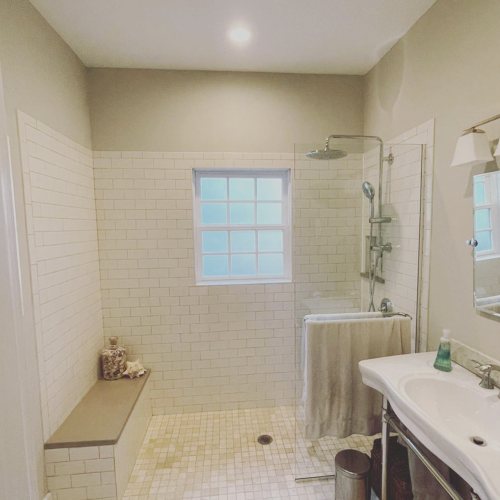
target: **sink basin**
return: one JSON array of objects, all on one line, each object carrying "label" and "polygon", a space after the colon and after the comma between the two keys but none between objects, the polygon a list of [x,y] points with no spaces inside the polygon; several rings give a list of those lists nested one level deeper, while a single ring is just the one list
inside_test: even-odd
[{"label": "sink basin", "polygon": [[482,446],[489,446],[500,452],[500,401],[497,394],[497,390],[485,392],[479,388],[472,387],[449,380],[439,379],[435,376],[416,376],[412,375],[401,380],[400,387],[402,392],[434,422],[443,425],[458,438],[470,441],[475,437],[483,441]]},{"label": "sink basin", "polygon": [[421,353],[366,360],[359,363],[363,381],[367,385],[381,392],[388,400],[401,421],[421,442],[427,448],[467,481],[482,500],[500,500],[500,399],[498,399],[498,389],[488,390],[479,387],[480,378],[457,364],[453,364],[453,370],[448,373],[438,371],[432,366],[437,353]]}]

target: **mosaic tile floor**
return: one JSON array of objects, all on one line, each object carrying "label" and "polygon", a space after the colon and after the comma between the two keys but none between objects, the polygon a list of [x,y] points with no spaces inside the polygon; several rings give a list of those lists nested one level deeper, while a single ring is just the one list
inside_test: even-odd
[{"label": "mosaic tile floor", "polygon": [[[335,453],[345,448],[357,448],[369,454],[374,437],[354,436],[345,439],[327,438],[312,442],[304,440],[297,427],[294,407],[276,407],[274,408],[196,413],[153,417],[127,488],[124,500],[179,500],[183,499],[212,500],[305,499],[334,499],[334,480],[319,480],[296,483],[294,478],[333,474]],[[273,443],[263,446],[255,441],[260,434],[270,434],[273,438]]]}]

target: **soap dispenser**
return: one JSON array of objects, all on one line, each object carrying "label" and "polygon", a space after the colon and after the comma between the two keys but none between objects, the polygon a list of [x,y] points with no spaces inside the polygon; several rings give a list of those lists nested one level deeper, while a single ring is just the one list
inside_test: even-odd
[{"label": "soap dispenser", "polygon": [[443,329],[443,334],[440,340],[440,344],[434,365],[434,369],[435,368],[441,371],[448,372],[452,371],[451,358],[450,342],[449,338],[450,334],[450,329]]}]

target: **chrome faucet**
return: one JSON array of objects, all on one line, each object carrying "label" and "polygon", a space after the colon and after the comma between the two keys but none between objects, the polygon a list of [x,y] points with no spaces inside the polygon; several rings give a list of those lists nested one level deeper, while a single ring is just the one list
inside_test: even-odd
[{"label": "chrome faucet", "polygon": [[[482,388],[490,390],[496,388],[491,379],[491,372],[494,371],[500,372],[500,366],[493,364],[482,364],[475,360],[471,360],[475,365],[476,370],[482,375],[482,379],[479,385]],[[500,392],[499,397],[500,399]]]}]

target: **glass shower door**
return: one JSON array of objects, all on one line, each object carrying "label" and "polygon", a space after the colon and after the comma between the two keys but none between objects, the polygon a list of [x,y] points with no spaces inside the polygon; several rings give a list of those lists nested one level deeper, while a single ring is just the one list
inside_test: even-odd
[{"label": "glass shower door", "polygon": [[296,363],[296,478],[307,478],[319,476],[331,476],[334,472],[334,459],[336,452],[345,447],[353,447],[354,440],[346,441],[328,437],[317,440],[307,440],[304,433],[304,406],[300,404],[303,384],[303,366],[302,329],[305,316],[313,314],[344,313],[359,312],[361,308],[361,282],[359,274],[362,256],[360,241],[362,229],[362,201],[361,186],[363,178],[363,144],[351,144],[347,155],[337,160],[316,160],[308,158],[305,152],[324,149],[324,144],[298,144],[295,149],[293,188],[293,254],[294,264]]},{"label": "glass shower door", "polygon": [[[423,191],[425,171],[424,156],[424,146],[417,144],[398,144],[384,146],[384,156],[391,154],[395,157],[391,166],[385,161],[382,172],[382,214],[392,218],[391,223],[380,224],[380,244],[385,245],[390,244],[389,251],[384,251],[376,270],[377,280],[374,296],[374,304],[377,309],[383,298],[389,298],[393,303],[395,311],[409,314],[412,318],[412,350],[415,345],[415,337],[420,327],[420,287],[423,233]],[[378,157],[377,152],[369,151],[364,156],[364,179],[376,186],[378,195],[379,178]],[[367,216],[364,216],[362,228],[362,271],[367,272],[367,266],[374,260],[369,253],[368,242],[370,227]],[[361,299],[361,309],[366,312],[370,300],[369,281],[362,278]],[[364,200],[364,212],[367,213],[367,202]]]},{"label": "glass shower door", "polygon": [[[375,187],[375,215],[378,215],[380,145],[375,141],[350,139],[334,145],[348,153],[341,159],[324,161],[311,159],[306,156],[307,151],[324,149],[322,144],[296,144],[293,178],[293,230],[295,346],[296,403],[295,407],[296,433],[295,451],[296,479],[326,477],[334,475],[334,459],[337,452],[347,448],[355,448],[369,454],[376,436],[353,435],[343,438],[325,436],[315,440],[306,438],[304,423],[304,408],[302,401],[304,357],[303,340],[304,316],[315,314],[344,313],[367,311],[369,302],[369,267],[373,261],[368,238],[370,232],[368,199],[363,194],[361,187],[365,180]],[[412,335],[415,334],[418,317],[419,256],[421,252],[421,210],[423,166],[423,146],[405,144],[384,146],[384,155],[394,154],[394,163],[384,162],[382,173],[382,214],[393,218],[391,222],[374,226],[375,243],[392,243],[391,251],[385,251],[378,263],[374,300],[375,308],[379,307],[382,298],[389,297],[394,303],[395,310],[412,315]]]}]

